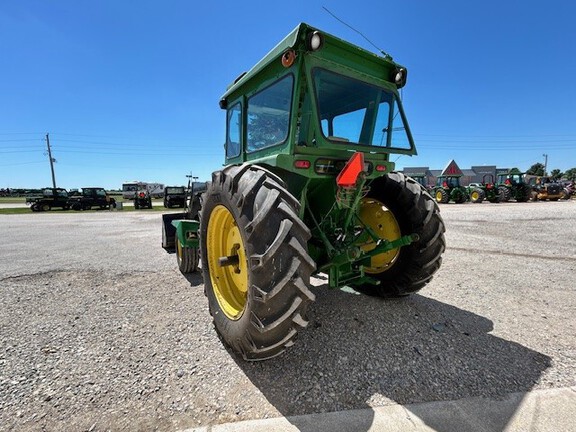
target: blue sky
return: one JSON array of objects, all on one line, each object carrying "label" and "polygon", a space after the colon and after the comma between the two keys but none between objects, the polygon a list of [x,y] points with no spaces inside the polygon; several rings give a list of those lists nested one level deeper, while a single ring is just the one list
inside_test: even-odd
[{"label": "blue sky", "polygon": [[504,0],[466,1],[369,1],[315,0],[284,2],[256,1],[231,2],[82,0],[0,1],[0,187],[43,187],[52,184],[44,135],[50,133],[58,187],[101,186],[112,189],[120,188],[123,180],[140,180],[182,185],[190,172],[206,181],[223,163],[224,115],[217,102],[234,77],[247,70],[301,21],[374,51],[362,37],[329,15],[321,6],[325,6],[409,69],[408,85],[403,90],[404,107],[417,143],[418,157],[394,156],[398,169],[411,166],[444,167],[451,158],[463,168],[483,164],[524,169],[548,156],[548,170],[576,168],[576,5],[569,0],[544,2]]}]

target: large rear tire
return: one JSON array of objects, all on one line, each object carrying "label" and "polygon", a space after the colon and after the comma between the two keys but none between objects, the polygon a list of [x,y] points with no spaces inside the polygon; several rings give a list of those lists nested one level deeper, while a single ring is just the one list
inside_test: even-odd
[{"label": "large rear tire", "polygon": [[[419,235],[419,240],[407,246],[401,247],[397,255],[385,266],[370,268],[366,269],[366,273],[380,281],[380,285],[361,285],[358,290],[367,294],[385,297],[394,297],[403,296],[416,292],[425,286],[432,278],[441,265],[443,253],[445,249],[445,240],[444,236],[445,228],[437,203],[420,184],[411,178],[399,173],[392,173],[371,182],[368,196],[378,200],[392,213],[400,231],[397,237],[415,233]],[[372,257],[372,263],[378,262],[378,256]]]},{"label": "large rear tire", "polygon": [[293,344],[299,330],[307,326],[307,309],[316,298],[309,288],[310,276],[316,265],[307,253],[307,242],[310,237],[310,231],[298,216],[299,203],[286,189],[282,180],[273,174],[259,167],[251,165],[229,167],[214,173],[203,202],[200,221],[201,255],[205,289],[216,329],[225,343],[246,360],[264,360],[278,355]]},{"label": "large rear tire", "polygon": [[516,200],[518,202],[526,202],[530,200],[531,196],[531,188],[528,184],[524,184],[519,188],[518,195],[518,196]]},{"label": "large rear tire", "polygon": [[511,196],[511,192],[509,188],[505,186],[499,186],[498,190],[499,190],[500,203],[501,202],[507,202],[510,200]]}]

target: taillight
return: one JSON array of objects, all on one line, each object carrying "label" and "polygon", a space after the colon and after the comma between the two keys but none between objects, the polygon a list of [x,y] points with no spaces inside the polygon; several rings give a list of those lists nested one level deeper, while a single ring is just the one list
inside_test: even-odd
[{"label": "taillight", "polygon": [[296,160],[294,163],[294,167],[300,169],[306,169],[310,168],[311,164],[310,161],[306,160]]}]

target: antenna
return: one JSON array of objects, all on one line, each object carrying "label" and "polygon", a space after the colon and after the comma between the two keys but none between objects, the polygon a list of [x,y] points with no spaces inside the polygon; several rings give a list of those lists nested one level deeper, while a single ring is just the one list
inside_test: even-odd
[{"label": "antenna", "polygon": [[327,8],[324,6],[322,6],[323,9],[333,17],[340,22],[361,36],[369,43],[381,53],[389,60],[392,60],[392,57],[387,53],[381,49],[377,46],[362,33],[356,29],[339,18]]}]

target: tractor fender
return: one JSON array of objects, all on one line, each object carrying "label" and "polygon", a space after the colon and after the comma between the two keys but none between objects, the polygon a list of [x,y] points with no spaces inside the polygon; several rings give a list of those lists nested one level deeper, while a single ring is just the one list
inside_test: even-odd
[{"label": "tractor fender", "polygon": [[199,241],[198,234],[200,225],[199,221],[193,220],[172,220],[171,224],[175,227],[175,231],[177,235],[178,239],[180,243],[183,247],[198,248],[199,246]]}]

